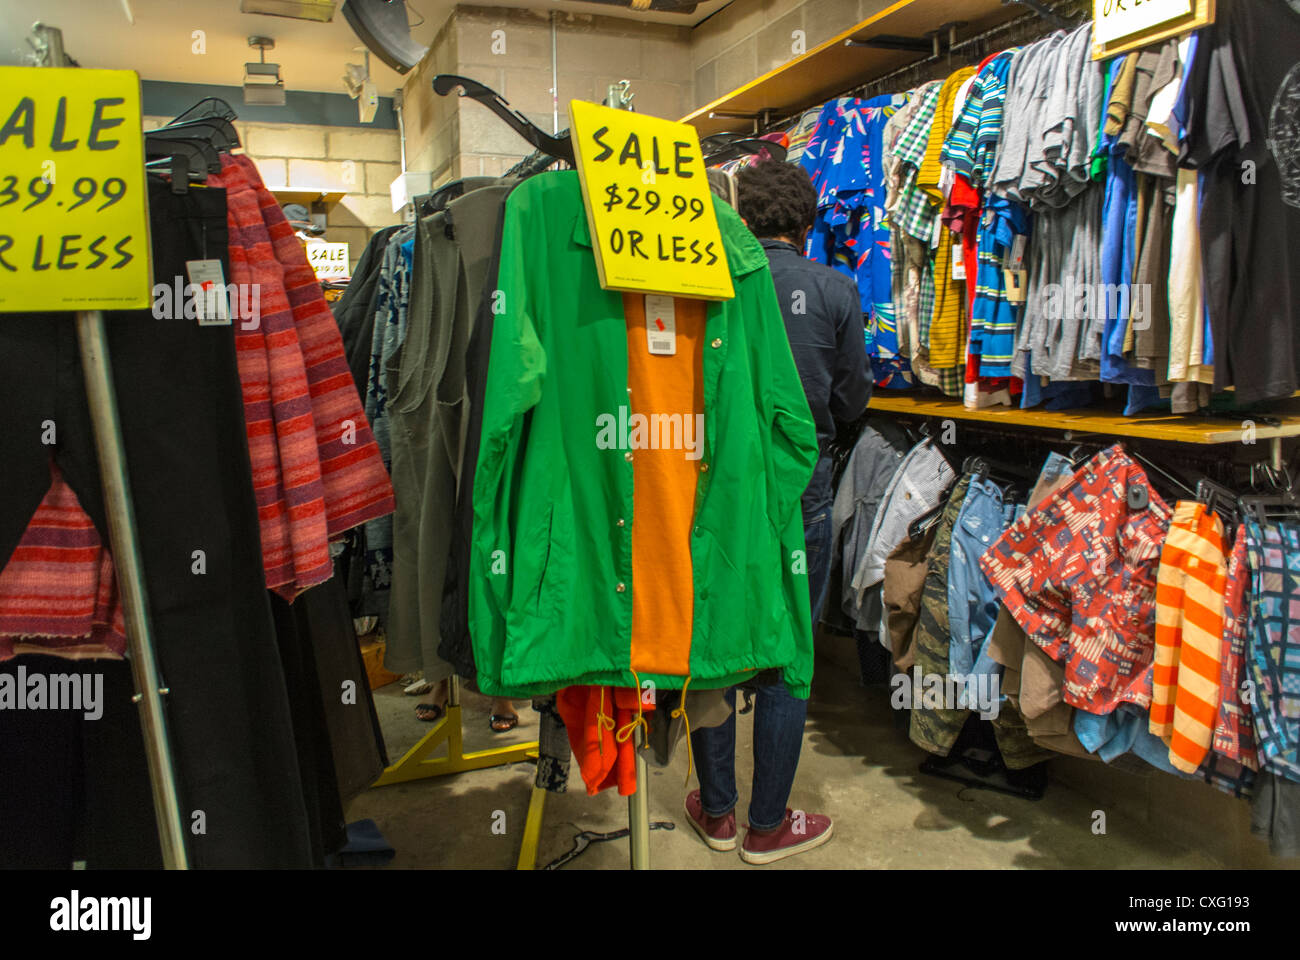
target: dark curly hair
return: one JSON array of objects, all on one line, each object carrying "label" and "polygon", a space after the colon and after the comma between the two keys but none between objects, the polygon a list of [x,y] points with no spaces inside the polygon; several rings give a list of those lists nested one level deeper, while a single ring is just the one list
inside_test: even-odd
[{"label": "dark curly hair", "polygon": [[765,238],[784,236],[798,238],[804,230],[812,225],[816,213],[817,195],[806,171],[797,164],[768,160],[741,168],[737,174],[738,211],[756,237]]}]

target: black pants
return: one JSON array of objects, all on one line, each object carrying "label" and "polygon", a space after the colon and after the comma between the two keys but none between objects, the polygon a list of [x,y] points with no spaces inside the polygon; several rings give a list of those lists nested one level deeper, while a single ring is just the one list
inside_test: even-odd
[{"label": "black pants", "polygon": [[0,712],[0,821],[0,869],[68,869],[76,860],[128,869],[158,869],[162,867],[137,707],[131,701],[133,686],[129,663],[122,661],[71,661],[51,656],[23,655],[0,665],[0,675],[18,678],[20,665],[27,674],[97,674],[103,677],[101,716],[87,720],[81,710],[29,710]]},{"label": "black pants", "polygon": [[[232,327],[199,327],[195,319],[156,319],[149,310],[106,314],[107,333],[162,681],[170,687],[167,712],[192,865],[203,867],[307,867],[313,860],[285,682],[264,576]],[[50,482],[49,459],[53,456],[106,544],[108,536],[73,320],[68,314],[0,315],[0,408],[6,423],[0,434],[0,564],[7,561]],[[185,260],[229,259],[224,190],[195,188],[180,197],[161,184],[151,184],[150,207],[155,280],[165,284],[185,275]],[[0,824],[8,823],[9,808],[31,784],[16,787],[0,776]],[[55,425],[57,444],[41,442],[49,420]],[[202,550],[207,572],[195,573],[196,552]],[[0,712],[0,741],[6,740],[8,718]],[[0,848],[10,841],[0,830]]]}]

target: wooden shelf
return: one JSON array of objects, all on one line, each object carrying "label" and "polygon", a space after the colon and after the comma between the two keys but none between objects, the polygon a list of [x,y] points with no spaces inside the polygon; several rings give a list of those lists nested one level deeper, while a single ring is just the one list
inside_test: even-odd
[{"label": "wooden shelf", "polygon": [[[1048,411],[1036,409],[1026,410],[998,407],[968,410],[959,401],[897,394],[884,391],[874,394],[869,405],[872,411],[961,420],[986,422],[1008,426],[1079,432],[1195,444],[1216,444],[1242,442],[1242,427],[1232,421],[1163,414],[1129,417],[1097,410]],[[1256,441],[1300,436],[1300,415],[1269,412],[1269,416],[1281,420],[1282,425],[1277,427],[1256,423],[1254,433]],[[1250,413],[1242,412],[1241,421],[1250,420]]]},{"label": "wooden shelf", "polygon": [[885,35],[920,39],[950,23],[961,23],[957,30],[959,41],[1025,15],[1028,8],[995,0],[901,0],[796,58],[684,117],[682,121],[695,125],[701,137],[744,128],[745,120],[710,116],[714,112],[754,114],[770,111],[774,120],[826,101],[849,89],[929,56],[913,50],[845,46],[847,40],[863,41]]},{"label": "wooden shelf", "polygon": [[332,209],[348,193],[331,191],[284,187],[267,187],[268,191],[273,194],[281,205],[288,203],[296,203],[306,206],[310,212],[314,203],[324,203],[328,209]]}]

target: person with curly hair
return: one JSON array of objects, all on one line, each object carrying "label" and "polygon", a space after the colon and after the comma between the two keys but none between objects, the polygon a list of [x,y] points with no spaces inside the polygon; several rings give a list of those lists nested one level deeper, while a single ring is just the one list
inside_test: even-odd
[{"label": "person with curly hair", "polygon": [[[817,197],[807,173],[798,165],[767,160],[741,169],[737,175],[738,212],[765,249],[793,355],[817,429],[820,456],[802,501],[813,626],[817,623],[828,592],[831,543],[831,444],[838,425],[855,422],[865,411],[871,388],[859,294],[853,279],[801,255],[816,213]],[[761,675],[745,687],[755,686],[754,769],[749,809],[749,825],[740,856],[754,865],[773,862],[820,846],[832,837],[831,818],[786,807],[797,769],[808,703],[790,696],[780,678]],[[691,824],[711,849],[724,851],[736,848],[735,691],[726,692],[734,712],[724,725],[692,731],[692,745],[701,789],[689,792],[685,804]]]}]

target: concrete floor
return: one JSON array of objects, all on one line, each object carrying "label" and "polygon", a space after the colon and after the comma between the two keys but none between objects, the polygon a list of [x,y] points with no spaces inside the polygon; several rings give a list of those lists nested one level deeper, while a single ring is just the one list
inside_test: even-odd
[{"label": "concrete floor", "polygon": [[[1091,831],[1098,802],[1068,783],[1052,782],[1043,801],[1034,802],[920,775],[916,769],[926,755],[898,728],[884,688],[864,689],[848,665],[819,655],[799,769],[789,806],[832,816],[835,834],[826,846],[762,869],[863,868],[1219,868],[1239,865],[1232,853],[1185,841],[1176,830],[1153,828],[1151,818],[1112,805],[1105,836]],[[519,764],[369,790],[350,805],[348,819],[373,818],[397,852],[392,867],[510,869],[515,867],[534,775],[532,764]],[[658,869],[751,869],[734,853],[716,853],[705,847],[687,823],[682,807],[688,761],[683,744],[669,768],[650,768],[649,802],[652,821],[671,821],[677,828],[651,832],[651,864]],[[627,802],[613,790],[588,797],[574,764],[566,794],[548,794],[537,860],[539,868],[568,850],[579,830],[612,831],[627,826]],[[391,756],[395,759],[430,728],[413,717],[415,701],[394,684],[375,692]],[[465,695],[466,751],[536,738],[537,716],[526,703],[518,704],[521,726],[507,736],[488,731],[489,699]],[[564,869],[622,869],[628,867],[628,842],[622,839],[593,845]],[[752,767],[752,713],[739,718],[737,772],[742,794],[738,817],[743,824]],[[1200,784],[1179,784],[1203,793],[1216,793]],[[1238,813],[1246,804],[1223,797]]]}]

